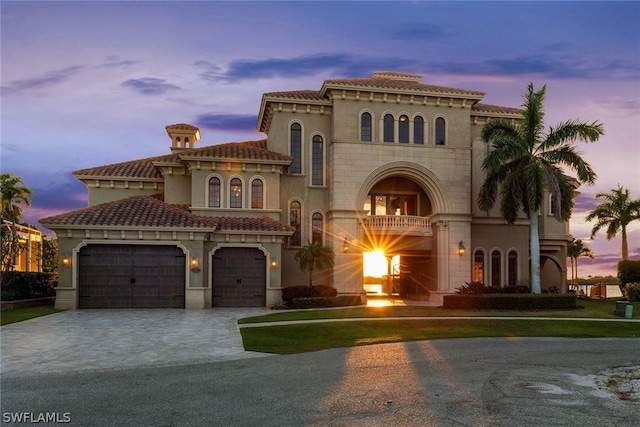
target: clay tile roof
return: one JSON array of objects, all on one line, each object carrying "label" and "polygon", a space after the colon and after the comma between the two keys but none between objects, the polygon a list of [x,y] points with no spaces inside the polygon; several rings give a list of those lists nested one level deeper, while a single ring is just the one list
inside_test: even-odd
[{"label": "clay tile roof", "polygon": [[500,106],[481,103],[477,103],[472,106],[472,111],[484,112],[491,113],[519,114],[521,114],[523,110],[516,108]]},{"label": "clay tile roof", "polygon": [[327,99],[322,97],[319,91],[309,90],[298,90],[294,91],[288,91],[276,92],[264,93],[264,97],[274,98],[293,99],[297,100],[318,101],[324,101]]},{"label": "clay tile roof", "polygon": [[175,130],[192,131],[199,130],[199,128],[195,126],[188,124],[184,123],[180,123],[178,124],[174,124],[165,126],[165,129],[168,130],[170,129]]},{"label": "clay tile roof", "polygon": [[188,150],[182,151],[179,155],[184,158],[191,157],[207,157],[223,159],[240,159],[255,160],[278,161],[290,161],[294,159],[290,156],[271,151],[266,149],[266,140],[257,141],[235,142],[215,145]]},{"label": "clay tile roof", "polygon": [[231,231],[235,230],[250,231],[262,231],[285,232],[290,232],[295,231],[295,228],[284,224],[284,223],[265,217],[251,218],[253,217],[216,217],[215,220],[218,225],[218,231]]},{"label": "clay tile roof", "polygon": [[[409,90],[419,92],[470,95],[476,97],[483,97],[486,93],[478,91],[440,86],[421,83],[412,78],[417,76],[389,72],[390,73],[380,73],[370,78],[336,79],[326,80],[324,86],[352,86],[367,87],[385,89],[394,89]],[[398,74],[397,78],[392,76]]]},{"label": "clay tile roof", "polygon": [[153,178],[162,178],[162,175],[153,164],[153,162],[164,161],[169,161],[176,162],[180,159],[174,154],[169,155],[159,156],[119,163],[100,166],[78,170],[73,172],[73,176],[118,177]]},{"label": "clay tile roof", "polygon": [[152,196],[136,196],[98,205],[38,220],[42,225],[48,228],[54,228],[68,226],[120,226],[143,227],[182,227],[215,229],[216,224],[213,219],[194,215],[174,205],[167,204]]}]

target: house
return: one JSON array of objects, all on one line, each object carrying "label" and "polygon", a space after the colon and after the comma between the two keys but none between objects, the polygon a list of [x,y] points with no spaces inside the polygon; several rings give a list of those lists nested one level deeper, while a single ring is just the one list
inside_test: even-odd
[{"label": "house", "polygon": [[[481,211],[476,202],[484,176],[480,166],[488,148],[479,135],[490,118],[521,119],[520,109],[482,104],[483,92],[423,84],[421,76],[395,72],[376,72],[369,78],[324,80],[320,89],[264,93],[256,127],[267,136],[264,140],[200,146],[200,129],[184,123],[165,127],[172,144],[170,154],[74,171],[74,175],[88,187],[88,208],[40,220],[41,224],[57,233],[61,256],[56,304],[58,308],[149,307],[205,308],[227,306],[271,306],[281,299],[281,288],[308,283],[293,257],[306,242],[317,241],[334,249],[335,267],[315,273],[314,283],[333,285],[342,294],[366,295],[363,277],[371,263],[385,273],[384,292],[400,291],[404,296],[437,301],[471,279],[500,286],[529,284],[529,234],[526,216],[508,226],[497,210]],[[540,219],[542,283],[566,291],[566,250],[569,223],[555,221],[549,198]]]},{"label": "house", "polygon": [[42,272],[42,233],[37,229],[2,219],[2,250],[3,254],[2,261],[2,271],[35,272]]}]

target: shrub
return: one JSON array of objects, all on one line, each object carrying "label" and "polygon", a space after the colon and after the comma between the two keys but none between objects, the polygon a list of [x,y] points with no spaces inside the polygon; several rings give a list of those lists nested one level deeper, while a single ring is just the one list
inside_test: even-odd
[{"label": "shrub", "polygon": [[312,297],[294,298],[290,305],[292,309],[328,308],[352,306],[362,304],[360,296],[356,295],[342,295],[344,296],[328,297]]},{"label": "shrub", "polygon": [[322,297],[336,297],[337,295],[337,289],[333,287],[325,285],[314,285],[312,287],[317,295],[317,296]]},{"label": "shrub", "polygon": [[531,293],[531,290],[529,286],[521,285],[511,285],[503,288],[502,289],[501,293],[512,294],[527,294]]},{"label": "shrub", "polygon": [[623,293],[625,299],[631,302],[640,302],[640,283],[627,283],[624,288]]},{"label": "shrub", "polygon": [[640,283],[640,260],[623,260],[618,263],[618,277],[620,280],[620,285],[621,291],[627,283]]},{"label": "shrub", "polygon": [[506,294],[519,293],[530,293],[531,291],[529,287],[521,285],[517,285],[507,286],[502,288],[498,286],[490,286],[480,282],[467,282],[459,288],[458,287],[457,293],[461,295],[474,295],[497,294],[502,293]]},{"label": "shrub", "polygon": [[287,305],[291,306],[292,301],[296,298],[330,297],[334,297],[337,296],[337,289],[333,287],[324,285],[316,285],[314,286],[299,286],[287,287],[282,289],[282,299]]},{"label": "shrub", "polygon": [[443,298],[443,308],[454,309],[499,310],[516,310],[520,311],[541,310],[575,309],[577,300],[575,295],[556,294],[494,294],[492,295],[445,295]]},{"label": "shrub", "polygon": [[57,273],[22,272],[10,271],[8,272],[3,272],[0,284],[1,295],[2,301],[8,301],[55,296],[55,288],[57,285]]}]

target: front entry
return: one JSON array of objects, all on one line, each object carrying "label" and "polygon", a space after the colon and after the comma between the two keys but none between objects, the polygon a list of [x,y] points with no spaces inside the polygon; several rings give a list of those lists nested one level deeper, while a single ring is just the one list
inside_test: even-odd
[{"label": "front entry", "polygon": [[264,307],[266,303],[266,256],[262,251],[256,248],[229,247],[219,249],[213,254],[212,271],[212,307]]}]

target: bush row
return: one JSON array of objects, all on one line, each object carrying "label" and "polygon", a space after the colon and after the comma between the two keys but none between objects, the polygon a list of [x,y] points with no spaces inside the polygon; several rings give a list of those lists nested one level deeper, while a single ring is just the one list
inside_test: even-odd
[{"label": "bush row", "polygon": [[354,306],[362,304],[360,295],[344,295],[343,296],[327,297],[310,297],[294,298],[289,306],[293,309],[325,308]]},{"label": "bush row", "polygon": [[631,302],[640,302],[640,283],[628,283],[624,286],[623,293],[625,299]]},{"label": "bush row", "polygon": [[296,298],[330,297],[337,297],[337,289],[333,287],[324,285],[316,285],[314,286],[299,286],[287,287],[282,289],[282,300],[289,306],[291,306],[292,301]]},{"label": "bush row", "polygon": [[473,295],[496,294],[526,294],[531,293],[530,287],[521,285],[515,285],[502,287],[486,285],[482,282],[477,282],[473,281],[471,282],[467,282],[459,288],[458,287],[457,293],[463,295]]},{"label": "bush row", "polygon": [[501,294],[479,295],[445,295],[443,298],[443,308],[454,309],[504,310],[546,310],[575,309],[577,300],[575,295],[558,294]]},{"label": "bush row", "polygon": [[2,277],[0,283],[0,298],[4,301],[10,301],[55,296],[55,288],[57,285],[57,273],[20,272],[12,271],[2,272]]}]

